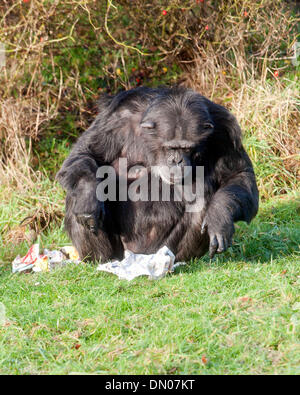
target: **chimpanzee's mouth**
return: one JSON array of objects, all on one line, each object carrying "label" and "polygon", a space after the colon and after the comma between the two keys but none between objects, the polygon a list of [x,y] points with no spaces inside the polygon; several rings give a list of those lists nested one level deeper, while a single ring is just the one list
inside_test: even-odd
[{"label": "chimpanzee's mouth", "polygon": [[160,177],[162,180],[164,182],[171,185],[179,184],[181,185],[185,178],[190,174],[192,170],[192,166],[184,166],[186,167],[176,166],[171,167],[165,166],[159,166],[156,170],[156,175]]}]

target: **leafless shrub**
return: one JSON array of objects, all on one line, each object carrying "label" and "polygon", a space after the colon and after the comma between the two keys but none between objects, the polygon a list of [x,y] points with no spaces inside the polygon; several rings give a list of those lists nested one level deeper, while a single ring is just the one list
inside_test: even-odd
[{"label": "leafless shrub", "polygon": [[[300,142],[299,138],[300,134],[300,119],[298,89],[297,84],[290,81],[287,86],[279,81],[275,84],[261,83],[251,79],[248,83],[243,83],[239,89],[232,94],[230,105],[231,109],[236,115],[249,142],[248,150],[252,159],[255,163],[259,173],[258,182],[262,197],[270,197],[276,194],[286,193],[297,186],[300,178],[299,162],[300,156]],[[262,164],[262,169],[259,168],[259,164]]]},{"label": "leafless shrub", "polygon": [[32,139],[36,138],[40,130],[43,123],[48,121],[56,113],[50,113],[49,111],[41,109],[41,104],[38,98],[16,98],[18,99],[9,98],[0,102],[0,180],[2,184],[8,184],[17,186],[21,190],[25,190],[30,187],[39,180],[39,173],[33,172],[30,165],[31,153],[31,147]]}]

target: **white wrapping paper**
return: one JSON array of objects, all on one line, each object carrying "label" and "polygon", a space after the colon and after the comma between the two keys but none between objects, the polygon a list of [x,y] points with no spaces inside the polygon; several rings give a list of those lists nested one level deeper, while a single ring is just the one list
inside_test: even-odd
[{"label": "white wrapping paper", "polygon": [[173,272],[175,267],[183,263],[179,263],[175,264],[175,256],[168,247],[164,246],[154,254],[147,255],[143,254],[135,254],[129,250],[125,251],[125,258],[121,261],[117,260],[98,265],[97,270],[111,273],[116,275],[121,279],[125,279],[129,281],[139,276],[145,275],[154,280],[160,279],[168,273]]}]

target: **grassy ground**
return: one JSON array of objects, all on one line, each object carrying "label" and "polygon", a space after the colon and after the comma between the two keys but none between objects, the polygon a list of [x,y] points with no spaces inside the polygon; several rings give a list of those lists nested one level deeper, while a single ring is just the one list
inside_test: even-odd
[{"label": "grassy ground", "polygon": [[[152,282],[145,278],[138,278],[131,282],[123,281],[109,274],[96,272],[93,265],[68,266],[51,273],[11,275],[10,261],[16,253],[26,252],[26,242],[16,248],[0,247],[0,300],[6,308],[6,321],[0,328],[0,373],[17,374],[68,374],[72,373],[145,374],[251,374],[300,373],[300,267],[299,251],[300,235],[299,198],[295,193],[284,197],[271,200],[261,206],[260,214],[249,227],[238,223],[234,246],[226,253],[211,261],[207,257],[177,269],[175,273],[159,281]],[[44,246],[64,244],[67,240],[62,227],[54,226],[41,240]],[[5,223],[7,206],[1,208],[0,227]],[[19,197],[15,196],[11,203],[17,205]],[[13,206],[10,220],[14,221]]]}]

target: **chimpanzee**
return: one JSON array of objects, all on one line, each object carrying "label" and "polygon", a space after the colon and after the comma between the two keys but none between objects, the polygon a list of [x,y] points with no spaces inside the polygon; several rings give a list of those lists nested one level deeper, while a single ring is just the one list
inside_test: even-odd
[{"label": "chimpanzee", "polygon": [[[81,135],[57,175],[57,179],[67,191],[65,227],[81,258],[104,262],[113,258],[122,258],[125,249],[144,254],[153,253],[166,244],[173,252],[177,261],[186,261],[194,257],[200,257],[208,251],[211,257],[226,250],[231,245],[235,221],[251,221],[258,211],[258,191],[252,164],[242,145],[240,128],[235,118],[228,110],[193,91],[182,87],[166,88],[154,88],[141,87],[103,97],[99,103],[99,113],[89,128]],[[120,158],[127,161],[127,170],[138,165],[143,169],[143,177],[151,175],[160,179],[160,188],[167,185],[171,190],[170,199],[142,200],[120,199],[102,200],[97,191],[104,179],[96,174],[104,166],[110,166],[116,171],[116,180],[122,177],[118,163]],[[204,168],[203,198],[194,200],[195,210],[187,210],[187,201],[174,198],[174,188],[184,180],[184,171],[179,181],[166,170],[191,168],[192,185],[196,182],[195,169]],[[128,177],[127,189],[135,178]]]}]

